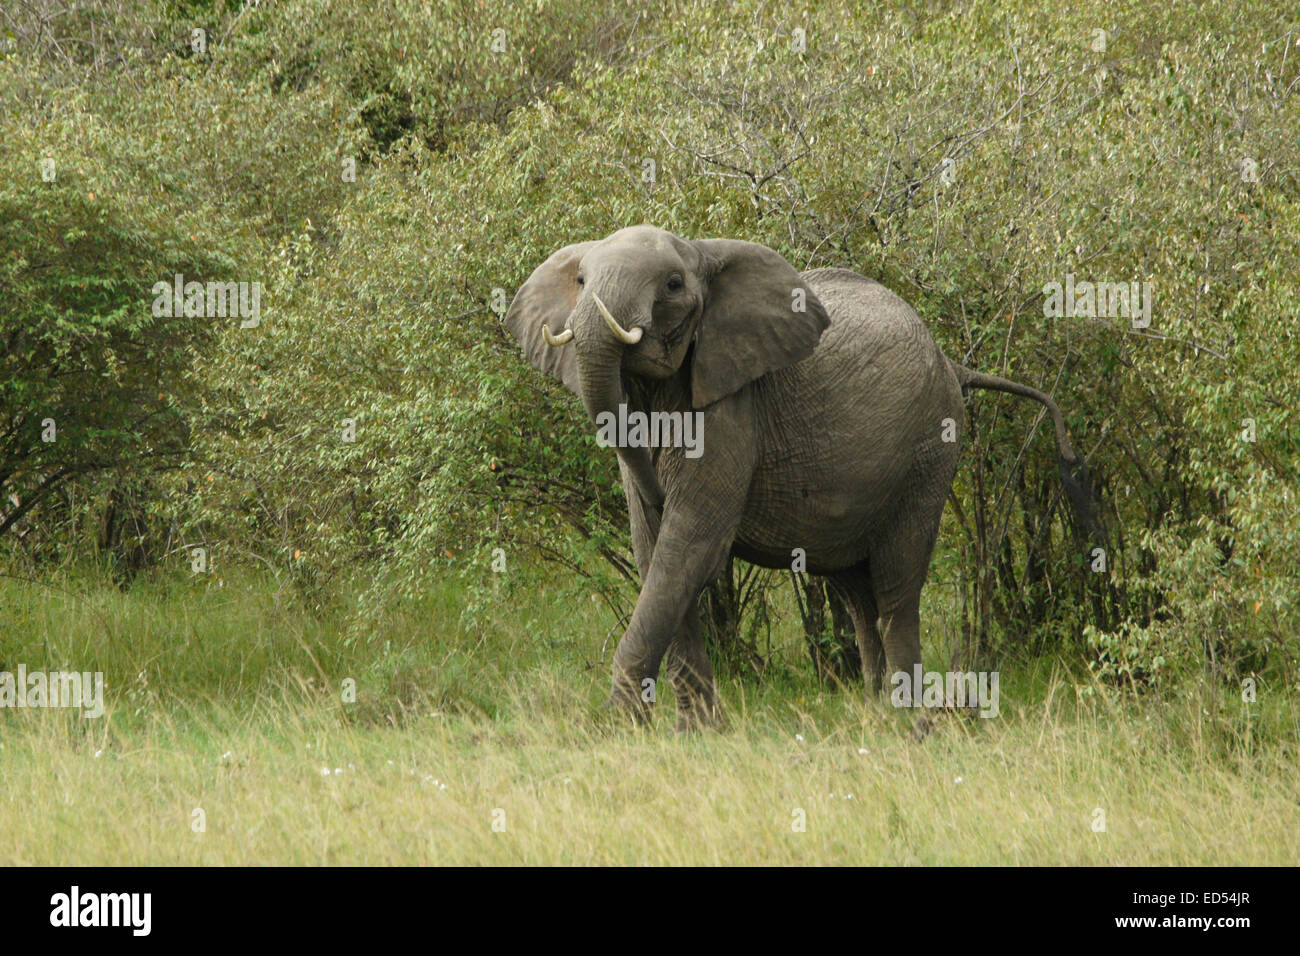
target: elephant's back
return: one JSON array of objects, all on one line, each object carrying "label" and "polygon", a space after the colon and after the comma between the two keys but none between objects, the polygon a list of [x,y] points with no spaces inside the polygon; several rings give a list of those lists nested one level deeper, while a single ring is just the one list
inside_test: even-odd
[{"label": "elephant's back", "polygon": [[813,355],[804,363],[802,371],[823,385],[819,390],[832,405],[843,402],[870,401],[878,416],[901,422],[912,412],[924,411],[925,402],[917,403],[917,397],[950,376],[950,371],[928,328],[908,303],[881,283],[846,269],[828,268],[804,272],[803,277],[826,309],[831,321]]},{"label": "elephant's back", "polygon": [[837,268],[823,268],[806,272],[801,275],[827,310],[832,322],[820,344],[834,346],[844,343],[855,349],[869,345],[877,348],[914,346],[933,350],[933,340],[925,324],[907,302],[879,282],[847,269]]}]

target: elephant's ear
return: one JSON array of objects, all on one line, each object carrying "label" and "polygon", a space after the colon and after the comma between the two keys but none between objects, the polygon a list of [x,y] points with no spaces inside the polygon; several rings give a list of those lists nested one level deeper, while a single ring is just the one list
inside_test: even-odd
[{"label": "elephant's ear", "polygon": [[518,291],[503,320],[505,325],[521,344],[525,357],[535,367],[559,379],[576,395],[581,396],[574,348],[571,344],[557,347],[547,345],[541,332],[544,323],[554,336],[560,333],[576,303],[581,289],[576,280],[580,260],[596,242],[592,241],[566,246],[555,252],[537,268]]},{"label": "elephant's ear", "polygon": [[692,405],[699,409],[719,400],[765,374],[791,365],[811,355],[830,320],[825,308],[791,264],[773,250],[758,244],[731,239],[697,240],[708,282],[705,306],[697,335],[692,370]]}]

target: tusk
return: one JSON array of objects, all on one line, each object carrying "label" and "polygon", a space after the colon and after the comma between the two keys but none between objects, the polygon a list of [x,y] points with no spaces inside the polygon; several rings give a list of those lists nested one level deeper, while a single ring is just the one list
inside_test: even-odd
[{"label": "tusk", "polygon": [[558,336],[552,335],[547,325],[543,322],[542,329],[543,336],[547,345],[553,347],[558,347],[564,345],[572,339],[574,334],[572,329],[564,329]]},{"label": "tusk", "polygon": [[593,291],[592,297],[607,324],[618,339],[627,345],[634,345],[641,340],[644,330],[640,327],[635,327],[630,331],[624,330]]}]

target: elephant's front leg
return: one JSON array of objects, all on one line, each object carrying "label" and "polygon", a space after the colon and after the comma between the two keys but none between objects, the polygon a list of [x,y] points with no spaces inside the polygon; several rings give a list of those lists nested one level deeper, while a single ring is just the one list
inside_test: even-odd
[{"label": "elephant's front leg", "polygon": [[[694,615],[696,598],[709,578],[718,571],[730,548],[744,508],[745,491],[752,468],[752,447],[707,461],[682,462],[668,495],[653,552],[629,626],[614,655],[611,703],[644,718],[657,694],[661,663],[675,637],[690,644],[674,648],[672,675],[675,684],[685,680],[691,688],[713,700],[712,679]],[[709,687],[693,686],[707,680]]]},{"label": "elephant's front leg", "polygon": [[740,513],[726,526],[717,526],[719,515],[709,515],[707,531],[697,516],[689,516],[673,511],[669,503],[646,578],[629,626],[614,655],[611,701],[614,705],[631,709],[639,717],[647,717],[650,705],[657,695],[660,666],[672,640],[683,629],[688,612],[693,614],[695,601],[710,575],[716,572],[729,550]]},{"label": "elephant's front leg", "polygon": [[[679,733],[719,727],[723,724],[714,677],[701,627],[698,600],[689,605],[681,625],[667,647],[662,664],[664,675],[673,691],[678,712],[677,727]],[[631,525],[633,547],[641,580],[647,580],[659,530],[660,516],[658,512],[647,512],[629,472],[624,467],[623,476]]]},{"label": "elephant's front leg", "polygon": [[708,655],[700,620],[698,600],[691,603],[681,626],[668,647],[664,663],[665,676],[674,693],[677,709],[677,732],[684,733],[705,729],[721,728],[724,724],[712,668]]}]

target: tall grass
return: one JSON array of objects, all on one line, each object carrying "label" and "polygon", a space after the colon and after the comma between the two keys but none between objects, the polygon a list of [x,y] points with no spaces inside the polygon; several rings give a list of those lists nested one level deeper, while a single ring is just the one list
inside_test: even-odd
[{"label": "tall grass", "polygon": [[[1001,716],[990,721],[944,714],[924,743],[912,739],[914,713],[816,686],[809,675],[767,684],[722,676],[727,732],[677,738],[666,699],[652,728],[632,731],[597,719],[607,674],[598,652],[608,624],[596,607],[574,609],[533,588],[516,588],[474,626],[461,622],[458,586],[432,582],[426,600],[371,623],[313,616],[289,605],[265,580],[227,578],[221,587],[165,580],[123,593],[103,582],[69,579],[55,586],[7,580],[0,584],[0,668],[102,670],[107,684],[107,714],[93,721],[68,711],[0,710],[0,864],[764,863],[1294,864],[1300,856],[1296,701],[1286,689],[1263,686],[1254,705],[1200,683],[1159,699],[1121,695],[1046,661],[1003,670]],[[357,703],[343,703],[339,688],[348,676],[357,682]]]}]

